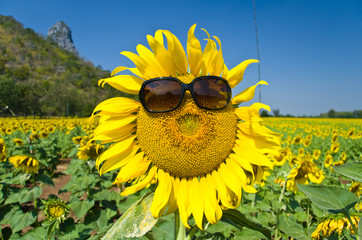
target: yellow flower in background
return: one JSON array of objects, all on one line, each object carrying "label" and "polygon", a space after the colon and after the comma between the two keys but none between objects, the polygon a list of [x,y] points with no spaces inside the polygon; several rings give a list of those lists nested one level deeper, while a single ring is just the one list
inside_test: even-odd
[{"label": "yellow flower in background", "polygon": [[38,160],[27,156],[13,156],[9,158],[9,162],[13,164],[15,168],[27,173],[37,173],[39,168],[39,164]]},{"label": "yellow flower in background", "polygon": [[6,148],[4,139],[0,138],[0,161],[5,161],[6,157]]},{"label": "yellow flower in background", "polygon": [[46,131],[49,133],[52,133],[57,129],[53,126],[51,125],[46,127]]},{"label": "yellow flower in background", "polygon": [[314,160],[318,160],[321,154],[321,150],[317,149],[315,151],[314,149],[313,156]]},{"label": "yellow flower in background", "polygon": [[77,137],[73,137],[72,140],[75,144],[80,144],[82,140],[82,136],[75,136]]},{"label": "yellow flower in background", "polygon": [[341,156],[340,157],[341,162],[342,161],[346,161],[347,157],[347,153],[346,152],[342,152]]},{"label": "yellow flower in background", "polygon": [[334,133],[332,136],[331,142],[334,143],[336,143],[338,139],[338,134]]},{"label": "yellow flower in background", "polygon": [[331,146],[330,150],[332,154],[334,154],[338,153],[338,152],[340,148],[340,143],[336,142],[337,143],[333,143]]},{"label": "yellow flower in background", "polygon": [[42,201],[45,207],[44,210],[45,215],[47,220],[50,222],[57,220],[60,222],[64,221],[66,216],[70,211],[69,212],[70,207],[63,201],[59,199],[52,199],[52,198],[45,201],[43,199]]},{"label": "yellow flower in background", "polygon": [[325,167],[330,167],[333,163],[333,156],[331,154],[327,154],[325,157],[324,164]]},{"label": "yellow flower in background", "polygon": [[288,158],[289,160],[290,154],[290,148],[285,148],[281,150],[279,155],[275,156],[272,158],[273,164],[277,166],[281,166],[284,165],[287,160]]},{"label": "yellow flower in background", "polygon": [[[99,104],[94,111],[94,116],[100,116],[99,125],[94,133],[94,140],[99,140],[103,143],[114,143],[95,161],[100,174],[116,169],[121,168],[114,183],[119,185],[125,182],[133,181],[132,186],[128,187],[121,194],[125,196],[135,193],[153,183],[157,185],[151,209],[152,216],[158,218],[165,214],[172,213],[178,210],[184,225],[189,228],[188,219],[192,214],[198,227],[202,230],[204,216],[212,225],[222,217],[222,209],[235,208],[240,204],[242,191],[253,193],[257,191],[252,185],[254,181],[262,181],[266,176],[266,169],[272,167],[272,163],[266,154],[279,155],[280,140],[279,136],[261,124],[262,120],[258,115],[261,108],[270,110],[268,106],[260,103],[255,103],[249,107],[245,106],[238,108],[238,104],[252,99],[257,85],[267,83],[262,81],[238,94],[229,103],[230,95],[229,90],[237,86],[243,78],[244,71],[249,64],[258,60],[246,60],[234,68],[229,70],[224,63],[220,41],[216,36],[214,41],[204,29],[208,37],[206,47],[202,50],[199,40],[194,35],[196,24],[188,31],[187,51],[185,52],[179,40],[168,30],[157,30],[154,36],[148,35],[147,39],[151,50],[142,45],[137,46],[137,54],[129,52],[121,52],[135,64],[136,68],[118,67],[111,73],[113,77],[100,80],[102,86],[107,83],[118,90],[132,94],[140,94],[143,104],[131,99],[119,97],[107,100]],[[194,94],[189,91],[181,92],[181,86],[188,83]],[[114,75],[124,70],[130,70],[134,75]],[[150,81],[143,85],[144,81],[154,79]],[[211,100],[211,95],[216,96]]]},{"label": "yellow flower in background", "polygon": [[352,183],[349,189],[352,192],[358,197],[362,194],[362,183],[358,182],[353,182],[352,180]]},{"label": "yellow flower in background", "polygon": [[317,165],[313,162],[313,158],[311,155],[307,154],[302,157],[297,157],[295,161],[296,166],[292,169],[287,177],[288,178],[287,185],[287,190],[297,192],[298,190],[296,183],[303,184],[308,184],[309,181],[319,184],[324,180],[325,176],[323,171],[317,167]]},{"label": "yellow flower in background", "polygon": [[303,157],[305,153],[305,149],[303,148],[299,148],[298,151],[298,155],[299,157]]},{"label": "yellow flower in background", "polygon": [[311,144],[311,140],[309,139],[304,139],[303,141],[303,145],[306,147],[310,146]]},{"label": "yellow flower in background", "polygon": [[[346,217],[336,216],[330,216],[330,217],[326,219],[319,223],[315,231],[311,234],[312,239],[323,239],[330,236],[335,234],[340,235],[341,235],[343,230],[346,229],[346,230],[350,230],[353,235],[354,231],[354,230],[350,223]],[[351,216],[351,219],[356,228],[360,219],[358,216]]]},{"label": "yellow flower in background", "polygon": [[93,140],[89,140],[91,141],[86,142],[86,144],[81,145],[77,154],[78,158],[84,160],[93,159],[97,159],[97,158],[103,151],[103,145],[99,144],[95,141]]},{"label": "yellow flower in background", "polygon": [[49,136],[48,132],[44,131],[42,131],[39,133],[39,137],[42,138],[47,138]]},{"label": "yellow flower in background", "polygon": [[38,140],[40,137],[41,136],[37,133],[33,133],[30,135],[30,139],[33,140]]},{"label": "yellow flower in background", "polygon": [[15,145],[17,145],[22,146],[23,144],[23,140],[18,138],[14,138],[13,141]]},{"label": "yellow flower in background", "polygon": [[297,136],[293,139],[292,144],[297,144],[301,143],[302,139],[300,136]]},{"label": "yellow flower in background", "polygon": [[11,128],[7,128],[5,131],[6,134],[10,135],[13,131],[13,129]]}]

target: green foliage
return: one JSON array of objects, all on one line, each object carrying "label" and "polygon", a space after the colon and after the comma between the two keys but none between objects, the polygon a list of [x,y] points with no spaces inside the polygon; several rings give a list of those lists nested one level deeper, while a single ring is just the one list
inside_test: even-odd
[{"label": "green foliage", "polygon": [[309,197],[310,200],[321,209],[335,214],[340,213],[345,213],[349,211],[357,202],[357,197],[351,192],[347,190],[337,187],[313,186],[297,184],[298,188]]},{"label": "green foliage", "polygon": [[133,204],[117,221],[109,230],[102,239],[119,239],[128,238],[141,237],[147,233],[157,223],[157,219],[154,218],[149,210],[153,200],[153,193],[151,194],[147,194],[138,201]]},{"label": "green foliage", "polygon": [[333,168],[336,172],[353,180],[358,182],[362,182],[362,162],[354,162],[352,163],[348,163],[344,165],[340,166],[333,166]]},{"label": "green foliage", "polygon": [[[103,89],[97,86],[98,80],[103,78],[110,77],[110,72],[94,66],[91,62],[87,61],[72,53],[60,48],[56,44],[46,40],[31,29],[26,29],[12,17],[0,15],[0,99],[18,115],[49,116],[89,116],[96,105],[100,102],[110,97],[127,95],[108,86]],[[0,116],[8,116],[10,112],[2,111]]]}]

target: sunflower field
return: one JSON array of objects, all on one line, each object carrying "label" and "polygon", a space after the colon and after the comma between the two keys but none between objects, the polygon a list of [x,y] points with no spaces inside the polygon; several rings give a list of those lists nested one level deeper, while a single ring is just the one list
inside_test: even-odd
[{"label": "sunflower field", "polygon": [[[166,215],[157,220],[143,214],[141,199],[146,206],[151,199],[149,194],[152,184],[138,193],[121,197],[120,192],[130,183],[114,185],[117,174],[113,170],[100,176],[95,165],[95,160],[108,146],[91,140],[96,124],[85,119],[25,119],[5,118],[0,120],[0,209],[1,239],[170,239],[174,239],[174,214]],[[191,228],[186,230],[193,239],[362,239],[358,235],[358,223],[361,216],[362,205],[360,198],[362,191],[361,175],[362,145],[362,120],[290,118],[264,118],[264,125],[281,134],[282,148],[280,155],[269,155],[274,165],[272,170],[264,175],[264,179],[255,186],[257,193],[244,193],[240,205],[236,210],[225,210],[220,222],[216,224],[205,224],[203,231],[198,229],[191,218]],[[137,209],[141,214],[128,213],[129,209]],[[112,233],[108,230],[115,225],[119,226]]]}]

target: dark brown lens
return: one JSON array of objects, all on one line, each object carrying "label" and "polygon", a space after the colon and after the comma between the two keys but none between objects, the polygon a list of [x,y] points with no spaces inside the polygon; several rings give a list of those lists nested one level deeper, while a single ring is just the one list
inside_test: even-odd
[{"label": "dark brown lens", "polygon": [[217,78],[207,78],[201,79],[196,81],[193,88],[195,99],[200,106],[204,108],[213,109],[219,109],[223,108],[228,104],[229,96],[228,87],[226,83],[222,80]]},{"label": "dark brown lens", "polygon": [[150,111],[161,112],[170,110],[176,107],[179,103],[181,99],[182,93],[182,88],[179,82],[168,80],[158,80],[156,81],[151,81],[145,86],[143,91],[145,107]]}]

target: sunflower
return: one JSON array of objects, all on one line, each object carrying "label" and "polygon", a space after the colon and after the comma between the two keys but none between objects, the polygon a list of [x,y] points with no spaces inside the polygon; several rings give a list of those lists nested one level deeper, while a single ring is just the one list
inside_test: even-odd
[{"label": "sunflower", "polygon": [[6,148],[4,139],[0,138],[0,161],[5,161],[6,157]]},{"label": "sunflower", "polygon": [[13,141],[15,145],[22,146],[23,144],[23,140],[18,138],[14,138]]},{"label": "sunflower", "polygon": [[93,140],[91,140],[85,143],[83,141],[78,149],[79,150],[77,154],[78,158],[84,160],[93,159],[97,159],[97,158],[103,151],[103,145],[99,144],[95,141]]},{"label": "sunflower", "polygon": [[47,220],[50,221],[57,220],[60,222],[64,221],[66,216],[70,211],[69,212],[70,207],[63,201],[59,199],[52,199],[52,198],[45,201],[44,200],[42,201],[45,207],[44,212]]},{"label": "sunflower", "polygon": [[[312,239],[323,239],[332,235],[341,235],[343,230],[347,230],[347,229],[351,231],[351,233],[354,233],[354,230],[351,224],[347,218],[339,215],[335,216],[334,217],[333,215],[319,223],[315,231],[311,234]],[[353,224],[357,228],[358,223],[360,219],[360,217],[356,215],[354,215],[350,217]]]},{"label": "sunflower", "polygon": [[314,160],[318,160],[321,154],[321,150],[319,149],[315,149],[313,152],[313,156]]},{"label": "sunflower", "polygon": [[27,156],[13,156],[9,158],[9,162],[13,164],[15,168],[27,173],[37,173],[39,168],[39,164],[38,160]]},{"label": "sunflower", "polygon": [[288,178],[287,186],[287,190],[296,192],[298,189],[296,183],[302,184],[306,184],[310,181],[314,183],[319,184],[324,180],[325,176],[323,171],[317,167],[317,166],[313,161],[313,157],[309,154],[307,154],[302,157],[296,156],[295,161],[296,166],[292,169],[287,178]]},{"label": "sunflower", "polygon": [[[272,163],[267,154],[279,155],[280,142],[279,135],[262,125],[262,119],[258,116],[261,107],[270,111],[269,106],[259,103],[248,106],[238,107],[238,104],[251,100],[254,96],[255,87],[260,84],[267,84],[264,80],[236,95],[223,109],[213,110],[203,109],[196,104],[189,91],[185,92],[182,100],[175,110],[159,113],[148,112],[140,102],[124,97],[118,97],[106,100],[96,107],[91,118],[99,117],[99,124],[94,133],[94,140],[99,140],[103,143],[113,143],[102,155],[97,158],[96,165],[101,174],[121,167],[114,183],[118,185],[132,181],[132,185],[126,188],[121,194],[125,196],[132,194],[154,183],[155,193],[151,208],[152,215],[157,218],[178,210],[184,226],[189,227],[188,219],[192,215],[198,227],[202,230],[204,216],[212,225],[222,217],[222,209],[236,208],[240,203],[242,192],[255,193],[256,189],[252,186],[253,182],[260,182],[265,178],[267,169],[272,167]],[[203,51],[199,41],[194,34],[196,25],[192,25],[188,33],[187,46],[187,55],[178,39],[168,30],[157,30],[154,36],[148,35],[147,39],[151,50],[141,44],[137,46],[138,55],[131,52],[121,52],[135,64],[136,68],[118,67],[112,72],[112,78],[100,79],[99,84],[103,85],[108,84],[124,93],[139,94],[143,81],[161,77],[173,78],[185,84],[203,76],[223,77],[232,89],[241,82],[246,67],[258,60],[247,60],[230,70],[225,66],[219,38],[211,39],[207,31],[207,42]],[[114,75],[127,69],[135,75]],[[167,97],[162,101],[151,103],[156,105],[169,104]],[[218,84],[214,84],[212,91],[217,91]],[[167,43],[163,42],[165,35]]]}]

